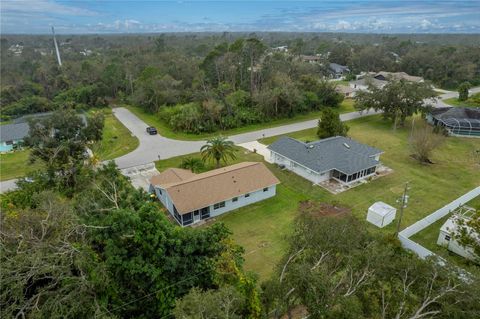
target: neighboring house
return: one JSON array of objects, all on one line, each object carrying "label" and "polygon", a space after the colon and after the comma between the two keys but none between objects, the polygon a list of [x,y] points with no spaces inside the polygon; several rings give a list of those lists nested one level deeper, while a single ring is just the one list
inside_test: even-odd
[{"label": "neighboring house", "polygon": [[300,58],[301,58],[303,62],[314,63],[319,63],[322,59],[322,57],[321,56],[313,55],[301,55]]},{"label": "neighboring house", "polygon": [[[18,118],[14,119],[12,124],[0,125],[0,152],[8,152],[14,150],[14,145],[22,143],[25,138],[29,135],[29,126],[28,121],[32,119],[38,119],[47,117],[53,114],[50,112],[45,112],[43,113],[38,113],[26,115]],[[81,118],[85,125],[87,125],[87,117],[83,114],[77,115]]]},{"label": "neighboring house", "polygon": [[308,143],[300,141],[287,137],[283,137],[267,147],[271,153],[271,158],[272,162],[283,166],[287,169],[292,171],[298,175],[316,184],[333,179],[345,185],[365,179],[375,175],[377,168],[380,164],[380,155],[384,152],[373,147],[363,144],[342,136],[336,136]]},{"label": "neighboring house", "polygon": [[345,75],[350,72],[349,68],[346,66],[341,65],[336,63],[330,63],[329,65],[329,69],[331,72],[333,77],[338,79],[339,78],[343,77]]},{"label": "neighboring house", "polygon": [[284,45],[285,46],[280,46],[272,48],[273,51],[280,52],[288,52],[288,46]]},{"label": "neighboring house", "polygon": [[467,221],[472,217],[468,215],[474,210],[472,208],[463,206],[462,208],[463,214],[455,214],[451,217],[441,226],[437,242],[438,245],[445,247],[450,251],[455,253],[465,258],[470,259],[475,259],[476,255],[471,247],[465,247],[461,245],[454,237],[454,236],[458,229],[459,225],[458,221],[460,220]]},{"label": "neighboring house", "polygon": [[241,207],[275,196],[276,192],[276,185],[281,182],[271,173],[263,163],[255,162],[244,162],[199,174],[195,174],[188,170],[171,168],[151,178],[150,183],[150,192],[155,193],[157,197],[180,225],[187,226]]},{"label": "neighboring house", "polygon": [[368,90],[369,86],[372,85],[380,89],[384,87],[388,82],[393,80],[395,81],[402,80],[419,83],[424,82],[424,80],[422,77],[412,76],[404,72],[390,72],[383,71],[376,73],[372,72],[368,72],[364,73],[357,77],[357,80],[349,82],[350,87],[357,91],[360,90]]},{"label": "neighboring house", "polygon": [[342,94],[347,98],[351,98],[355,96],[355,92],[357,92],[352,87],[344,85],[337,85],[335,89],[337,92]]},{"label": "neighboring house", "polygon": [[390,72],[382,71],[377,73],[373,76],[373,77],[378,80],[386,81],[393,80],[402,80],[402,79],[407,81],[421,83],[419,82],[424,82],[424,78],[416,76],[412,76],[404,72]]},{"label": "neighboring house", "polygon": [[28,136],[29,132],[29,127],[28,123],[19,123],[17,124],[12,124],[0,125],[0,142],[1,140],[0,148],[0,152],[7,152],[13,150],[14,146],[15,145],[23,142],[24,138]]},{"label": "neighboring house", "polygon": [[384,87],[388,82],[389,81],[385,81],[377,79],[373,77],[368,76],[363,78],[352,81],[349,82],[350,87],[355,91],[366,91],[368,90],[370,85],[371,85],[380,89]]},{"label": "neighboring house", "polygon": [[444,107],[440,108],[433,108],[426,118],[429,123],[433,125],[442,127],[452,136],[475,137],[480,137],[480,108],[456,107]]}]

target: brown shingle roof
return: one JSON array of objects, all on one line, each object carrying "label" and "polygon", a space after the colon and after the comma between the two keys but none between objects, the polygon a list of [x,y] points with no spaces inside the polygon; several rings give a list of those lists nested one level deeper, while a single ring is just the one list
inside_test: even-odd
[{"label": "brown shingle roof", "polygon": [[179,181],[159,183],[155,184],[166,190],[174,203],[177,210],[180,214],[186,213],[241,195],[259,190],[280,183],[278,179],[271,173],[263,163],[257,162],[243,162],[240,163],[199,174],[194,174],[189,178]]},{"label": "brown shingle roof", "polygon": [[167,184],[178,182],[192,177],[196,175],[195,174],[188,170],[184,169],[173,168],[169,168],[161,173],[161,174],[153,176],[150,180],[150,183],[154,185],[158,185]]}]

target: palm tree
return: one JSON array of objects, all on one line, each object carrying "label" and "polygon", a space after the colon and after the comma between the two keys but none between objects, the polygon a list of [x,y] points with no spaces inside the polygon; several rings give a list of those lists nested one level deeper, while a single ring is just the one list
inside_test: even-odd
[{"label": "palm tree", "polygon": [[184,169],[188,169],[195,173],[197,173],[204,169],[204,164],[202,160],[202,159],[194,157],[187,157],[183,159],[180,165],[180,167]]},{"label": "palm tree", "polygon": [[229,158],[233,160],[236,158],[234,144],[233,142],[226,139],[226,137],[219,136],[211,139],[207,141],[207,144],[201,147],[201,153],[203,160],[213,159],[216,163],[216,168],[220,168],[220,162],[222,161],[226,163]]}]

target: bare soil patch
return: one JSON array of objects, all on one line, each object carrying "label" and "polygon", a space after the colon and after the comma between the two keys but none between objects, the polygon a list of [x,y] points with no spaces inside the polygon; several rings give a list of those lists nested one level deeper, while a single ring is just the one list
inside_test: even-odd
[{"label": "bare soil patch", "polygon": [[300,202],[299,207],[300,212],[307,214],[312,217],[319,218],[319,217],[336,216],[342,216],[347,214],[351,212],[351,209],[343,206],[333,204],[325,203],[318,203],[310,200],[308,201],[304,201]]}]

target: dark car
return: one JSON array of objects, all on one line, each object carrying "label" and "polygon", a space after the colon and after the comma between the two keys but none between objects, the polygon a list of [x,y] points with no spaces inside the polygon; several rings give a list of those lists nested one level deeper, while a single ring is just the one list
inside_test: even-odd
[{"label": "dark car", "polygon": [[154,127],[147,127],[146,129],[147,133],[149,133],[151,135],[156,135],[157,133],[157,129]]}]

